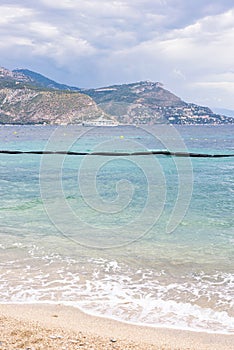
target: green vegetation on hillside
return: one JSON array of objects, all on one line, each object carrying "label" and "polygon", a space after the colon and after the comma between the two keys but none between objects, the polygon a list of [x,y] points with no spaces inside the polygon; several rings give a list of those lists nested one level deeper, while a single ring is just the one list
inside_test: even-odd
[{"label": "green vegetation on hillside", "polygon": [[163,88],[162,84],[158,82],[145,81],[128,84],[116,85],[94,89],[81,90],[78,88],[58,83],[39,74],[26,69],[19,69],[12,71],[0,67],[0,123],[4,123],[33,124],[37,123],[54,124],[71,124],[98,118],[100,116],[115,119],[124,124],[153,124],[160,123],[183,124],[215,124],[234,123],[234,118],[213,113],[209,108],[190,103],[186,103],[169,91]]}]

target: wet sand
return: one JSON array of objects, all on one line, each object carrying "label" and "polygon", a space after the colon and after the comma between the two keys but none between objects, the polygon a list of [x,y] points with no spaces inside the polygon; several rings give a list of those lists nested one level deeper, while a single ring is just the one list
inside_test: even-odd
[{"label": "wet sand", "polygon": [[234,335],[221,335],[204,333],[137,326],[99,317],[91,316],[86,314],[75,308],[59,305],[38,304],[28,305],[0,304],[0,350],[26,349],[31,350],[43,349],[66,350],[74,349],[105,350],[105,349],[128,350],[132,349],[147,350],[156,349],[167,350],[171,349],[176,350],[229,350],[234,349]]}]

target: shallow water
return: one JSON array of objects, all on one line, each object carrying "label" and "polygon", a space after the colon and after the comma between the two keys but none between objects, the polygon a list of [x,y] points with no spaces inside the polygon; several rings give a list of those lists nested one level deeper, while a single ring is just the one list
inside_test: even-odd
[{"label": "shallow water", "polygon": [[[35,155],[26,154],[12,155],[0,154],[0,234],[0,302],[58,302],[78,307],[89,312],[135,323],[166,327],[207,331],[221,333],[232,333],[234,329],[234,272],[233,185],[234,158],[187,158],[160,156],[133,156],[129,157],[99,156]],[[233,125],[223,126],[182,126],[178,128],[162,126],[144,128],[126,127],[89,129],[76,126],[61,127],[37,126],[0,126],[0,148],[15,150],[116,151],[129,151],[159,149],[217,154],[234,154]]]}]

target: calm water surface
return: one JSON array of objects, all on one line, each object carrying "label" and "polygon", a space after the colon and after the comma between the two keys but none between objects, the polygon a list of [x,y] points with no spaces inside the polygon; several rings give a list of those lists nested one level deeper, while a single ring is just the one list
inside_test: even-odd
[{"label": "calm water surface", "polygon": [[[125,156],[119,157],[105,156],[27,155],[0,155],[0,302],[38,303],[42,302],[61,303],[81,308],[87,312],[139,324],[222,333],[234,333],[234,240],[233,217],[234,207],[233,192],[234,158],[178,158],[163,156]],[[215,154],[234,154],[234,126],[180,126],[176,130],[161,126],[145,129],[133,127],[99,128],[90,129],[77,126],[60,127],[44,126],[0,126],[0,149],[21,150],[68,150],[88,152],[95,151],[131,151],[165,149]]]}]

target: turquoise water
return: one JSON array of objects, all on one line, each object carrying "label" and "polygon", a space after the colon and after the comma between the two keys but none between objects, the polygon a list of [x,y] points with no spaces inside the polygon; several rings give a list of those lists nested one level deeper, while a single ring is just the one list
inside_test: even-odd
[{"label": "turquoise water", "polygon": [[[234,329],[234,277],[233,180],[234,158],[187,158],[160,156],[83,156],[22,154],[14,155],[0,154],[0,302],[37,303],[41,302],[62,303],[81,308],[87,312],[138,324],[221,333],[232,333]],[[60,127],[38,126],[0,126],[0,150],[58,150],[86,152],[99,151],[125,151],[132,152],[141,150],[164,149],[215,154],[234,154],[234,126],[224,126],[182,126],[177,128],[164,126],[141,128],[132,127],[98,128],[90,129],[77,126]]]}]

